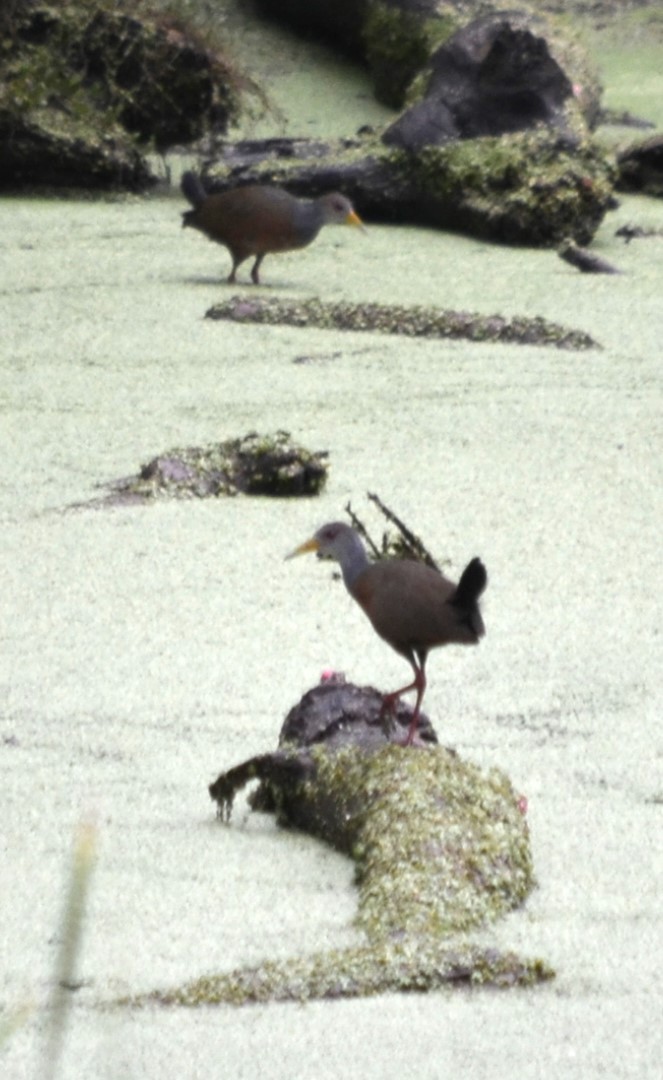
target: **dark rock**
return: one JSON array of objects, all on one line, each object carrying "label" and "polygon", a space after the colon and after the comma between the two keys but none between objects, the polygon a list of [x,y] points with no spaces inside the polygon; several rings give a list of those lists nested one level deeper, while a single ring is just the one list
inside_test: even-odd
[{"label": "dark rock", "polygon": [[[358,687],[345,681],[344,676],[332,675],[306,693],[289,712],[284,720],[279,739],[279,747],[296,746],[302,748],[324,743],[329,749],[339,749],[343,746],[354,745],[368,751],[374,751],[390,742],[402,740],[407,733],[412,717],[412,709],[400,700],[396,702],[388,723],[381,715],[382,695],[372,687]],[[437,736],[429,719],[424,713],[420,713],[417,736],[420,743],[432,745],[438,742]]]},{"label": "dark rock", "polygon": [[431,61],[431,74],[423,100],[414,105],[386,130],[383,137],[385,142],[413,152],[457,138],[467,139],[527,130],[541,123],[567,130],[564,105],[572,95],[572,87],[568,77],[551,55],[546,40],[532,32],[525,16],[501,13],[479,18],[457,33],[435,53]]},{"label": "dark rock", "polygon": [[663,197],[663,135],[658,134],[642,142],[634,144],[618,154],[617,163],[619,176],[617,185],[620,190],[635,191],[654,196]]}]

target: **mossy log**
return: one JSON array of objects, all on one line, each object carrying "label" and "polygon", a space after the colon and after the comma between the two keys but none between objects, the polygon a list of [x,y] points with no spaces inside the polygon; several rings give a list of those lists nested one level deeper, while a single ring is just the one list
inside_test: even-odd
[{"label": "mossy log", "polygon": [[199,978],[183,985],[123,1000],[124,1004],[154,1003],[189,1006],[361,996],[398,990],[431,990],[444,985],[530,985],[554,975],[543,959],[528,959],[469,941],[467,931],[484,926],[523,903],[535,884],[524,802],[501,770],[482,771],[439,744],[428,718],[421,717],[422,746],[416,749],[395,745],[412,716],[409,708],[399,702],[392,722],[386,725],[381,713],[382,694],[332,678],[307,693],[286,718],[277,752],[258,756],[220,775],[209,789],[223,821],[229,821],[234,795],[253,778],[261,782],[251,801],[254,808],[275,811],[281,824],[309,831],[354,858],[358,891],[357,923],[367,941],[355,947]]},{"label": "mossy log", "polygon": [[614,167],[601,148],[589,140],[580,140],[543,127],[532,131],[451,141],[426,147],[415,153],[385,144],[377,133],[322,144],[319,140],[270,140],[261,147],[255,142],[222,145],[215,161],[204,170],[204,185],[209,192],[223,191],[242,183],[274,183],[300,196],[315,196],[331,190],[343,191],[366,220],[417,224],[456,231],[492,241],[535,246],[556,246],[570,236],[579,244],[589,244],[607,210],[614,206]]},{"label": "mossy log", "polygon": [[560,258],[584,273],[596,273],[617,274],[621,272],[618,268],[599,256],[569,241],[561,247],[558,253]]}]

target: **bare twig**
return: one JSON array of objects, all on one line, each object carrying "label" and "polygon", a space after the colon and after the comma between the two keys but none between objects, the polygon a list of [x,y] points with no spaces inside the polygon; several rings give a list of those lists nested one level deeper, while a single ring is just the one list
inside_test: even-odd
[{"label": "bare twig", "polygon": [[401,543],[395,542],[393,546],[399,547],[407,555],[414,558],[439,571],[439,566],[422,541],[391,509],[384,504],[376,493],[367,492],[367,496],[379,509],[386,518],[398,529],[401,539]]}]

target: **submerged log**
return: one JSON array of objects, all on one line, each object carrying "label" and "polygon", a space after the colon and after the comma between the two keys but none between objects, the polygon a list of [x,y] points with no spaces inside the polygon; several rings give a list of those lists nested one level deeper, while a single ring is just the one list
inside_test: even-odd
[{"label": "submerged log", "polygon": [[487,924],[522,904],[535,884],[524,802],[504,774],[495,768],[486,773],[438,744],[429,719],[421,718],[422,746],[393,745],[411,719],[411,709],[399,703],[391,725],[381,719],[382,694],[333,678],[308,692],[286,718],[277,751],[253,758],[220,775],[209,788],[223,821],[228,822],[236,793],[253,778],[261,782],[251,801],[254,808],[276,812],[282,825],[304,829],[350,855],[355,860],[358,891],[357,925],[366,934],[366,942],[355,947],[209,976],[182,985],[123,1000],[124,1004],[196,1005],[360,996],[396,990],[429,990],[445,984],[528,985],[554,975],[547,963],[467,941],[464,932]]},{"label": "submerged log", "polygon": [[663,237],[663,228],[656,228],[633,225],[634,224],[625,224],[615,231],[615,236],[622,238],[628,244],[634,239],[654,237]]},{"label": "submerged log", "polygon": [[596,273],[619,274],[620,270],[603,258],[569,241],[561,247],[558,253],[561,259],[585,273]]}]

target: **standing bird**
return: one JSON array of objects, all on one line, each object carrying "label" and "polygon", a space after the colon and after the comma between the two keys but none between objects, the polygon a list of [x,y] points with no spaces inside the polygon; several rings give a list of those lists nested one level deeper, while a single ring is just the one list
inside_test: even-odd
[{"label": "standing bird", "polygon": [[401,695],[411,690],[416,690],[416,702],[404,745],[412,744],[416,734],[421,704],[426,687],[425,665],[429,649],[449,644],[477,644],[485,629],[478,603],[487,583],[487,573],[481,560],[475,557],[468,563],[457,585],[432,568],[416,561],[395,558],[370,562],[358,533],[348,525],[336,522],[322,526],[313,537],[294,550],[287,558],[314,551],[321,557],[332,558],[340,564],[346,588],[368,616],[378,634],[411,664],[414,674],[413,682],[383,697],[383,712],[389,710]]},{"label": "standing bird", "polygon": [[337,193],[330,193],[315,199],[300,199],[277,187],[254,185],[240,187],[218,194],[207,195],[198,176],[191,172],[184,172],[180,187],[194,209],[183,213],[183,226],[195,227],[209,238],[226,246],[232,258],[232,268],[227,282],[235,283],[237,267],[249,257],[256,256],[250,275],[255,284],[259,284],[259,268],[265,254],[303,248],[312,242],[325,224],[351,224],[363,228],[363,224],[347,198]]}]

